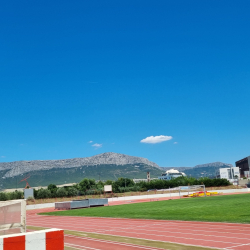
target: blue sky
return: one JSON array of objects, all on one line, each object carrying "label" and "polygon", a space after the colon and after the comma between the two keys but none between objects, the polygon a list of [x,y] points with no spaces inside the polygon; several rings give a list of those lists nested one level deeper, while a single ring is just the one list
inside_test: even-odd
[{"label": "blue sky", "polygon": [[[250,154],[250,18],[249,14],[250,2],[245,0],[240,1],[185,1],[149,1],[143,0],[109,1],[84,0],[68,1],[24,1],[2,1],[0,11],[0,86],[0,161],[59,159],[90,156],[105,152],[114,152],[145,157],[161,166],[188,166],[217,161],[232,163]],[[142,140],[153,135],[156,143],[143,143]],[[156,136],[168,136],[166,141],[158,142]]]}]

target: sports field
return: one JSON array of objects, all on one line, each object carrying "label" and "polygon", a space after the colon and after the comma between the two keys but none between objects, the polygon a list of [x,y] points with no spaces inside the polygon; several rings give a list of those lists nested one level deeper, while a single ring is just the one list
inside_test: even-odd
[{"label": "sports field", "polygon": [[143,219],[171,220],[194,221],[219,222],[244,223],[250,223],[250,194],[240,194],[236,195],[217,196],[200,198],[187,198],[171,200],[161,201],[142,203],[130,204],[115,206],[99,207],[88,209],[83,209],[63,211],[47,213],[42,213],[48,215],[79,216],[102,217],[124,218]]}]

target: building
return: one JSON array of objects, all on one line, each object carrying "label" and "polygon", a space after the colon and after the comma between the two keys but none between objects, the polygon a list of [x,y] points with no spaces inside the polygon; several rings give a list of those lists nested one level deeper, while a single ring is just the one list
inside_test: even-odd
[{"label": "building", "polygon": [[250,175],[249,171],[250,169],[250,156],[247,157],[235,162],[236,167],[239,167],[240,172],[240,176],[241,178],[245,177],[249,177]]},{"label": "building", "polygon": [[178,172],[180,171],[173,169],[169,169],[171,170],[167,170],[166,173],[162,174],[162,176],[158,177],[158,179],[165,180],[171,180],[171,179],[183,176],[186,176],[186,174],[182,172]]},{"label": "building", "polygon": [[240,173],[239,172],[239,168],[237,167],[232,167],[230,168],[220,168],[219,170],[220,174],[220,178],[223,178],[229,180],[236,179],[238,178]]}]

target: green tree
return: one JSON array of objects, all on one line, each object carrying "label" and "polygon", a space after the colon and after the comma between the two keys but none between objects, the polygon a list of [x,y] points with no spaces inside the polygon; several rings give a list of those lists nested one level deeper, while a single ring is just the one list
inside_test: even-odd
[{"label": "green tree", "polygon": [[37,194],[37,198],[39,199],[50,198],[51,197],[51,193],[48,189],[44,189],[42,188],[38,190]]},{"label": "green tree", "polygon": [[80,192],[81,191],[86,192],[86,190],[90,189],[90,184],[89,179],[85,178],[79,183]]},{"label": "green tree", "polygon": [[57,189],[57,186],[54,184],[49,184],[47,188],[49,188],[47,189],[51,191],[52,190]]},{"label": "green tree", "polygon": [[49,184],[47,188],[51,193],[51,198],[53,198],[57,197],[56,193],[58,189],[56,185],[54,184]]},{"label": "green tree", "polygon": [[79,191],[75,188],[73,187],[69,187],[71,188],[68,188],[68,195],[69,197],[76,196],[77,196],[78,192]]},{"label": "green tree", "polygon": [[0,201],[4,201],[8,200],[8,198],[6,194],[7,193],[1,192],[0,192]]},{"label": "green tree", "polygon": [[61,187],[62,188],[58,188],[56,192],[56,196],[59,197],[66,197],[68,194],[67,190],[65,188]]},{"label": "green tree", "polygon": [[103,184],[106,185],[112,185],[113,183],[113,181],[112,180],[108,180]]}]

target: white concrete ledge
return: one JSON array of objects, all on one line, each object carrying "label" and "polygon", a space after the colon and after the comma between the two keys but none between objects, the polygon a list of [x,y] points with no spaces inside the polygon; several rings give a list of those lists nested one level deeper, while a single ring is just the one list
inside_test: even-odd
[{"label": "white concrete ledge", "polygon": [[37,209],[46,208],[55,207],[55,203],[44,203],[42,204],[28,205],[26,206],[26,210],[30,210]]}]

